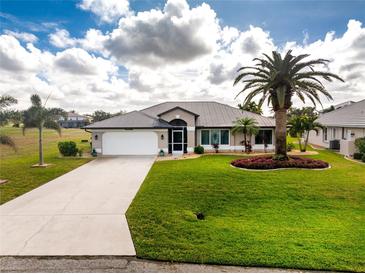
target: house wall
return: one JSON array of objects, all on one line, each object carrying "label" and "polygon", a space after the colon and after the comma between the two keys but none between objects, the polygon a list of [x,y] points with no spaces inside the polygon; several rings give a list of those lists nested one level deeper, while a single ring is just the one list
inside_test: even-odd
[{"label": "house wall", "polygon": [[356,148],[354,144],[355,139],[365,137],[365,128],[357,128],[345,127],[345,139],[342,138],[342,127],[327,127],[327,141],[324,140],[323,131],[324,130],[320,129],[317,135],[315,131],[311,131],[309,135],[309,143],[326,148],[329,148],[329,142],[332,140],[340,140],[340,153],[344,155],[351,156],[356,152]]},{"label": "house wall", "polygon": [[187,124],[188,127],[195,127],[195,115],[192,114],[185,111],[181,109],[175,109],[171,111],[164,114],[160,116],[160,118],[168,122],[169,122],[175,119],[179,119],[184,120]]},{"label": "house wall", "polygon": [[[102,142],[103,134],[106,132],[112,132],[112,131],[116,132],[131,131],[129,130],[119,130],[115,129],[117,130],[93,130],[92,133],[92,149],[96,149],[94,150],[99,154],[103,153],[102,152]],[[154,130],[142,129],[134,129],[134,131],[151,131],[156,133],[157,135],[158,143],[158,147],[159,151],[161,148],[166,154],[168,151],[168,130],[166,129],[158,129]],[[165,135],[164,136],[163,140],[161,139],[161,135]],[[95,135],[99,136],[98,137],[96,141]],[[156,154],[157,156],[158,152],[157,150]]]},{"label": "house wall", "polygon": [[168,112],[160,116],[160,118],[168,122],[170,122],[175,119],[179,119],[184,120],[187,124],[187,135],[188,140],[187,147],[188,152],[193,152],[195,145],[196,147],[195,136],[195,124],[196,126],[195,119],[195,115],[192,114],[181,109],[175,109],[173,110]]}]

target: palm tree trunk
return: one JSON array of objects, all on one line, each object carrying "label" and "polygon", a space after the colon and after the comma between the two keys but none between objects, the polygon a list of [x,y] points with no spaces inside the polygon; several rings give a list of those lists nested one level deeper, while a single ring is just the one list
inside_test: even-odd
[{"label": "palm tree trunk", "polygon": [[304,145],[304,152],[306,152],[307,144],[308,146],[309,135],[309,131],[307,131],[306,134]]},{"label": "palm tree trunk", "polygon": [[247,138],[246,134],[248,133],[244,132],[244,145],[245,153],[247,153]]},{"label": "palm tree trunk", "polygon": [[43,129],[41,125],[39,128],[39,166],[44,165],[43,148]]},{"label": "palm tree trunk", "polygon": [[275,132],[275,154],[278,155],[282,155],[287,156],[286,134],[287,122],[287,114],[286,109],[280,109],[276,111],[275,112],[275,119],[276,123]]}]

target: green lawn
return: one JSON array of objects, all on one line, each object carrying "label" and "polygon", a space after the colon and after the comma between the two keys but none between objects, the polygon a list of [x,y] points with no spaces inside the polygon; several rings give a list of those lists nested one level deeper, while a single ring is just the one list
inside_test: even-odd
[{"label": "green lawn", "polygon": [[4,203],[33,189],[89,161],[91,159],[83,158],[61,158],[58,151],[57,142],[65,140],[72,140],[76,142],[79,147],[84,149],[84,151],[89,151],[90,147],[89,143],[81,143],[82,139],[89,139],[90,134],[80,129],[63,129],[61,138],[55,131],[49,130],[45,130],[44,135],[44,150],[45,162],[53,165],[46,168],[31,168],[31,165],[38,163],[38,134],[37,130],[33,129],[28,130],[25,136],[22,135],[22,130],[18,128],[5,127],[7,128],[0,128],[2,134],[6,134],[12,136],[17,144],[18,149],[17,153],[7,146],[0,145],[0,178],[9,180],[6,184],[0,185],[0,204]]},{"label": "green lawn", "polygon": [[[252,266],[263,266],[321,270],[365,271],[365,166],[345,160],[342,156],[322,149],[319,155],[310,157],[326,160],[331,164],[332,168],[327,170],[287,170],[263,172],[244,171],[230,167],[230,161],[237,156],[212,155],[190,160],[174,161],[161,161],[155,163],[128,211],[127,216],[138,257],[162,260],[174,261]],[[203,212],[206,216],[206,220],[197,220],[194,213]]]}]

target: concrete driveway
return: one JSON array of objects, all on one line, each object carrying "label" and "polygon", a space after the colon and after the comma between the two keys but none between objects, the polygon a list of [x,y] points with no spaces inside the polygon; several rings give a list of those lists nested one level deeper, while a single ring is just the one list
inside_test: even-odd
[{"label": "concrete driveway", "polygon": [[0,255],[135,255],[135,251],[126,219],[125,213],[143,181],[154,161],[154,157],[131,157],[99,158],[47,183],[40,187],[0,206]]}]

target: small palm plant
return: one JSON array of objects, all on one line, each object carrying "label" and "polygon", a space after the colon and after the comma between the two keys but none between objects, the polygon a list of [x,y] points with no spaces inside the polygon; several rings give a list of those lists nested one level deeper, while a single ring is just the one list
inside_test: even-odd
[{"label": "small palm plant", "polygon": [[[291,118],[288,123],[289,129],[289,133],[291,137],[296,137],[298,140],[299,148],[301,152],[306,152],[306,149],[308,144],[309,134],[311,130],[318,132],[318,130],[322,128],[323,126],[319,123],[314,121],[318,118],[316,117],[306,115],[296,116],[296,115],[292,117]],[[302,144],[302,138],[304,138],[304,144]]]},{"label": "small palm plant", "polygon": [[43,105],[40,97],[36,93],[30,97],[32,105],[31,107],[27,109],[24,113],[23,130],[23,134],[25,134],[27,128],[37,128],[39,133],[39,162],[38,166],[45,166],[43,152],[43,128],[53,129],[56,130],[59,135],[61,135],[61,128],[57,122],[58,119],[62,116],[66,116],[65,111],[59,108],[47,108]]},{"label": "small palm plant", "polygon": [[244,106],[250,103],[256,96],[260,96],[259,106],[261,106],[266,100],[275,112],[276,125],[275,130],[275,152],[276,156],[281,155],[287,159],[286,141],[287,111],[292,105],[292,97],[297,96],[304,104],[307,97],[315,106],[318,101],[321,105],[320,96],[322,93],[326,98],[332,99],[331,95],[325,88],[320,80],[322,78],[327,81],[331,81],[335,79],[343,81],[340,77],[335,74],[328,72],[315,70],[313,66],[320,65],[327,65],[330,60],[320,59],[302,61],[310,55],[306,54],[293,56],[290,49],[283,58],[280,53],[273,51],[271,56],[264,54],[264,58],[256,58],[253,60],[258,62],[252,67],[242,67],[238,70],[239,74],[235,79],[234,84],[243,83],[244,85],[243,89],[238,93],[236,97],[245,92],[249,92],[244,101]]},{"label": "small palm plant", "polygon": [[244,117],[245,118],[236,119],[238,120],[234,121],[234,126],[232,132],[235,133],[243,133],[244,139],[243,143],[244,143],[246,154],[248,151],[248,144],[247,140],[250,140],[252,135],[256,135],[258,132],[259,128],[258,128],[256,120],[252,118]]},{"label": "small palm plant", "polygon": [[[17,100],[11,96],[3,95],[4,96],[0,96],[0,110],[1,116],[0,114],[1,119],[0,124],[1,126],[7,123],[8,121],[7,117],[8,112],[5,110],[4,109],[9,106],[17,103]],[[6,145],[14,149],[14,151],[17,151],[17,148],[15,143],[13,140],[10,136],[4,134],[0,134],[0,144]]]}]

